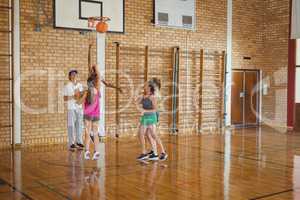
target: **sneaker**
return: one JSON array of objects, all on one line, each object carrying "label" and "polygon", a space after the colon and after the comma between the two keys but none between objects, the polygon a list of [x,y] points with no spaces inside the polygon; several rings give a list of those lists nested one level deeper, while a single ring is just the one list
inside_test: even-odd
[{"label": "sneaker", "polygon": [[150,160],[154,160],[152,161],[159,160],[159,156],[158,155],[153,153],[154,154],[152,154],[147,158]]},{"label": "sneaker", "polygon": [[100,153],[99,152],[95,152],[93,156],[93,160],[98,160],[100,156]]},{"label": "sneaker", "polygon": [[80,143],[78,143],[76,144],[78,149],[84,149],[84,145]]},{"label": "sneaker", "polygon": [[136,160],[144,160],[148,158],[148,154],[142,154],[136,158],[138,159]]},{"label": "sneaker", "polygon": [[84,155],[84,158],[87,160],[91,159],[90,158],[90,152],[88,151],[86,151]]},{"label": "sneaker", "polygon": [[72,144],[69,149],[71,150],[69,151],[74,151],[76,148],[75,144]]},{"label": "sneaker", "polygon": [[148,152],[147,155],[149,156],[153,154],[155,152],[152,150]]},{"label": "sneaker", "polygon": [[159,159],[163,161],[167,159],[168,155],[167,153],[161,153]]}]

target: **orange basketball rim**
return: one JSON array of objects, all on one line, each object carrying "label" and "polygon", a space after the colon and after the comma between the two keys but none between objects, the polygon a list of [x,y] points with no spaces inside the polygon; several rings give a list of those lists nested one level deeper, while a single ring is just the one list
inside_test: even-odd
[{"label": "orange basketball rim", "polygon": [[108,31],[108,26],[107,22],[111,20],[110,19],[109,17],[89,17],[88,20],[88,27],[91,28],[95,28],[96,31],[100,33],[104,33]]}]

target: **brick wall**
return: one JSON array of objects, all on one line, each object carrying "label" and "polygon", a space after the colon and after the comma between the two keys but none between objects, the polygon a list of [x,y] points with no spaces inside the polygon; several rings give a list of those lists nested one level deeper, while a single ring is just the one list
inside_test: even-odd
[{"label": "brick wall", "polygon": [[264,63],[265,61],[264,70],[264,77],[270,85],[269,93],[263,98],[263,115],[266,123],[273,125],[286,126],[287,116],[287,80],[288,58],[288,49],[289,27],[289,0],[279,1],[271,0],[266,2],[265,27],[264,55],[265,56]]},{"label": "brick wall", "polygon": [[[9,9],[4,8],[0,10],[0,83],[1,87],[0,92],[0,142],[0,148],[6,144],[10,144],[11,139],[10,136],[10,132],[11,128],[9,126],[11,125],[10,112],[11,104],[8,102],[11,101],[10,96],[10,79],[9,81],[10,75],[10,57],[7,55],[10,54],[10,42],[9,38],[11,33],[6,32],[10,30],[9,17]],[[0,6],[7,7],[9,6],[9,1],[0,1]]]},{"label": "brick wall", "polygon": [[[233,2],[233,69],[258,69],[262,70],[263,79],[263,83],[268,85],[268,93],[262,96],[262,119],[263,123],[273,126],[286,126],[287,91],[287,75],[288,53],[289,9],[289,1],[250,1],[241,0]],[[244,60],[243,56],[251,57],[251,60]]]},{"label": "brick wall", "polygon": [[[22,140],[25,144],[54,142],[53,143],[66,141],[66,108],[63,101],[61,91],[64,85],[67,81],[67,73],[72,68],[78,69],[80,73],[79,78],[82,82],[87,78],[87,59],[88,43],[89,39],[94,37],[94,35],[81,35],[75,31],[55,29],[51,26],[42,26],[42,32],[35,32],[36,16],[36,11],[34,10],[37,1],[31,0],[21,2],[21,72],[22,76],[21,85],[21,96],[23,104],[22,109]],[[45,1],[50,4],[47,7],[48,15],[52,16],[52,1]],[[45,24],[45,18],[41,18],[41,23]]]},{"label": "brick wall", "polygon": [[[132,85],[135,89],[143,83],[143,50],[145,45],[149,46],[150,50],[161,50],[165,53],[150,56],[149,65],[149,77],[156,76],[162,79],[163,88],[162,92],[165,96],[170,95],[170,87],[168,83],[171,79],[171,48],[178,45],[181,51],[180,66],[180,85],[179,89],[180,99],[179,105],[180,113],[179,123],[180,131],[187,130],[196,125],[198,120],[192,117],[202,111],[202,128],[206,130],[219,127],[220,95],[220,58],[216,56],[207,56],[204,63],[202,95],[203,99],[201,107],[195,105],[194,100],[199,98],[198,87],[200,83],[198,77],[200,75],[199,58],[193,57],[193,52],[198,55],[200,49],[204,49],[208,55],[217,50],[218,54],[226,48],[226,0],[197,0],[197,32],[154,27],[150,22],[152,18],[152,0],[131,0],[125,2],[126,15],[125,26],[125,34],[107,34],[106,65],[107,70],[105,79],[115,84],[115,59],[116,51],[114,42],[121,42],[121,52],[120,69],[123,74],[120,78],[120,84],[126,90],[129,84],[124,74],[129,75],[132,81]],[[80,35],[77,31],[57,29],[53,29],[51,25],[43,26],[41,32],[35,32],[36,9],[36,0],[24,0],[21,4],[21,43],[22,101],[27,109],[22,111],[22,140],[25,144],[66,142],[66,108],[63,103],[60,90],[67,79],[67,73],[70,68],[77,68],[80,73],[80,81],[85,82],[87,75],[87,53],[88,41],[95,38],[95,34]],[[234,68],[257,68],[268,69],[265,73],[272,73],[273,66],[279,63],[272,60],[273,56],[271,49],[279,47],[277,58],[282,63],[278,66],[286,65],[287,59],[285,45],[286,31],[281,31],[276,35],[277,29],[266,23],[266,19],[276,13],[281,16],[286,16],[286,4],[269,1],[265,3],[258,1],[250,2],[242,0],[234,1],[233,28]],[[129,104],[120,114],[120,126],[129,128],[122,129],[121,134],[135,134],[138,116],[127,95],[120,95],[120,103],[122,107]],[[106,118],[109,135],[115,132],[115,90],[106,89]],[[263,99],[269,107],[264,106],[264,113],[273,117],[277,106],[270,106],[275,97],[271,95]],[[170,116],[167,112],[169,108],[169,101],[165,101],[165,109],[162,113],[161,129],[167,130]],[[286,18],[282,17],[281,21],[272,20],[272,24],[282,23],[276,28],[285,30]],[[46,10],[48,15],[52,16],[52,1],[42,1],[47,3]],[[247,62],[242,59],[245,55],[254,58]],[[276,115],[278,121],[284,122],[285,118]],[[41,17],[41,22],[45,24],[45,17]],[[32,109],[39,110],[39,114],[34,113]],[[93,60],[95,60],[95,49],[93,49]],[[191,52],[187,55],[183,55],[186,50]],[[134,49],[131,53],[126,47]]]},{"label": "brick wall", "polygon": [[[264,37],[265,5],[264,1],[250,1],[241,0],[237,1],[233,1],[233,60],[232,69],[238,69],[242,68],[247,69],[261,69],[264,64]],[[251,60],[244,60],[243,57],[251,57]]]},{"label": "brick wall", "polygon": [[[165,53],[164,57],[150,57],[149,77],[156,76],[162,79],[163,88],[162,92],[166,95],[170,95],[170,82],[172,79],[171,72],[172,70],[170,54],[166,53],[174,46],[180,46],[180,63],[179,110],[180,114],[179,119],[179,130],[187,130],[197,126],[197,119],[199,111],[198,105],[195,105],[193,101],[197,96],[197,89],[196,85],[200,84],[197,78],[200,67],[198,58],[191,58],[194,51],[198,55],[201,48],[209,52],[225,50],[226,42],[226,1],[210,1],[197,1],[197,31],[193,32],[189,31],[155,27],[150,23],[153,14],[152,5],[152,0],[142,1],[134,1],[126,2],[126,35],[109,34],[107,41],[109,47],[115,41],[120,42],[122,46],[140,47],[142,48],[147,45],[152,49],[163,49]],[[205,89],[211,88],[208,95],[203,94],[204,101],[202,105],[203,109],[203,129],[217,128],[219,124],[218,114],[219,104],[215,104],[211,105],[212,100],[219,99],[218,93],[218,89],[215,85],[215,81],[214,77],[219,75],[215,73],[208,77],[204,84]],[[122,60],[121,68],[129,74],[136,74],[133,81],[135,86],[143,83],[143,57],[136,54],[125,57],[126,61]],[[161,128],[166,131],[169,127],[170,115],[170,100],[165,102],[162,114],[162,119]],[[138,119],[138,114],[130,115],[124,111],[121,117],[124,122],[127,121],[129,127],[136,126]],[[219,58],[214,58],[210,61],[206,62],[205,69],[209,70],[215,67],[219,67],[218,62]],[[115,102],[109,100],[115,98],[112,92],[106,100],[108,102],[107,110],[114,110],[115,106]],[[115,69],[114,63],[108,61],[107,66],[108,72],[107,79],[114,82],[114,74],[109,75],[109,69]],[[110,114],[105,118],[110,120],[113,127],[115,115]],[[108,49],[108,55],[112,55],[113,47]],[[183,52],[189,51],[188,56]],[[128,108],[132,113],[132,108]],[[136,129],[132,132],[136,133]],[[124,103],[129,101],[123,101]]]},{"label": "brick wall", "polygon": [[[79,69],[81,82],[86,79],[87,53],[87,46],[90,38],[95,39],[95,34],[80,35],[77,31],[54,29],[50,26],[42,27],[42,32],[34,32],[35,14],[35,1],[27,0],[21,4],[22,63],[22,73],[37,69],[41,70],[40,75],[30,76],[24,76],[22,83],[22,98],[25,104],[33,108],[41,108],[41,114],[30,113],[26,111],[22,111],[22,138],[24,143],[62,142],[66,140],[66,108],[62,107],[61,96],[58,90],[67,79],[66,75],[68,70],[74,67]],[[126,1],[126,34],[107,34],[106,67],[107,67],[106,80],[115,84],[115,42],[120,42],[121,46],[120,69],[125,75],[120,76],[120,84],[125,90],[129,87],[125,76],[129,74],[134,88],[143,84],[143,55],[139,55],[143,50],[144,46],[148,45],[151,50],[164,49],[165,53],[149,56],[149,77],[157,76],[162,79],[163,87],[162,94],[169,95],[170,87],[169,82],[171,78],[171,48],[178,45],[182,50],[187,49],[191,51],[203,48],[209,51],[221,51],[225,49],[226,19],[226,1],[221,1],[215,6],[216,2],[206,0],[197,2],[197,32],[154,27],[150,22],[152,18],[152,0],[142,1]],[[180,74],[181,79],[180,94],[182,101],[180,105],[182,122],[180,127],[185,128],[192,127],[195,123],[184,121],[185,117],[191,115],[192,106],[187,107],[184,102],[188,99],[190,106],[193,93],[193,89],[186,91],[185,87],[195,86],[197,79],[185,78],[193,76],[192,72],[197,70],[198,65],[191,64],[187,66],[183,65]],[[138,120],[138,116],[127,95],[120,95],[120,107],[124,108],[120,114],[120,125],[123,129],[120,134],[135,134]],[[114,133],[115,125],[115,91],[107,88],[106,105],[106,117],[108,133]],[[168,113],[169,109],[169,102],[167,101],[162,117],[161,128],[167,130],[170,116]],[[217,126],[218,116],[208,112],[207,116],[203,116],[213,127]],[[130,54],[129,50],[122,50],[123,46],[139,49]],[[52,13],[51,0],[47,6],[48,14]],[[211,105],[209,111],[219,109],[218,105]],[[213,81],[213,73],[206,86],[210,86],[209,81]],[[215,93],[218,94],[218,88],[214,87]],[[180,61],[186,63],[184,56]],[[208,98],[203,104],[212,100]],[[213,60],[211,66],[216,66]],[[190,74],[184,73],[188,69]],[[210,67],[209,62],[206,67]]]}]

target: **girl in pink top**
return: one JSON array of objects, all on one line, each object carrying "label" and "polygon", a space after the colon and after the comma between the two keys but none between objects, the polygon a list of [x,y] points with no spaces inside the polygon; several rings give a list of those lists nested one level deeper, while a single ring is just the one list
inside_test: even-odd
[{"label": "girl in pink top", "polygon": [[[84,155],[85,159],[90,159],[90,134],[91,132],[96,133],[98,133],[99,128],[100,112],[100,92],[98,88],[96,86],[96,78],[92,76],[90,76],[87,81],[88,89],[84,93],[81,99],[81,103],[83,103],[84,120],[85,126],[85,153]],[[95,152],[93,156],[93,160],[97,160],[98,159],[100,154],[98,150],[99,138],[98,134],[94,135]]]},{"label": "girl in pink top", "polygon": [[91,65],[91,50],[92,44],[89,45],[88,60],[88,69],[89,71],[87,83],[88,87],[88,90],[84,92],[83,96],[80,98],[79,102],[83,104],[84,113],[85,129],[85,153],[84,155],[85,159],[90,159],[90,139],[91,141],[90,133],[93,133],[94,140],[95,152],[93,156],[93,160],[97,160],[100,154],[98,149],[99,143],[99,136],[98,132],[99,132],[100,109],[100,84],[103,83],[107,87],[116,88],[122,92],[120,88],[118,88],[107,82],[101,79],[100,78],[100,74],[98,70],[96,65]]},{"label": "girl in pink top", "polygon": [[84,119],[94,122],[99,121],[100,113],[100,91],[96,88],[94,84],[94,80],[91,78],[89,78],[88,81],[88,89],[86,99],[83,106],[84,108]]}]

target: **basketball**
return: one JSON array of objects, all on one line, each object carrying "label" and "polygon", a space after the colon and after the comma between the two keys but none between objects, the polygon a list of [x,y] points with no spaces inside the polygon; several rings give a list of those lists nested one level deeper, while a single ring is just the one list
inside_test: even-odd
[{"label": "basketball", "polygon": [[80,99],[81,95],[81,92],[77,90],[74,95],[76,100]]},{"label": "basketball", "polygon": [[103,22],[100,21],[96,26],[96,31],[100,33],[104,33],[107,32],[108,28],[108,24],[106,22],[102,21]]}]

